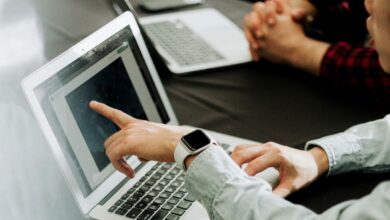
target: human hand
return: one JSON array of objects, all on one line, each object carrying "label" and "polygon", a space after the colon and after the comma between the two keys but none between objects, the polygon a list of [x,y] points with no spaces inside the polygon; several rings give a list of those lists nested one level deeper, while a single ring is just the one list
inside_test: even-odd
[{"label": "human hand", "polygon": [[319,148],[314,148],[309,151],[304,151],[295,149],[271,142],[263,144],[254,144],[240,145],[235,148],[232,154],[232,158],[240,167],[245,164],[247,164],[245,171],[248,175],[253,176],[260,172],[261,172],[270,167],[276,168],[279,172],[279,183],[275,188],[273,192],[281,197],[285,197],[294,192],[308,185],[328,170],[328,160],[327,156],[323,150]]},{"label": "human hand", "polygon": [[134,170],[125,162],[124,157],[128,155],[134,155],[144,161],[153,160],[163,162],[174,162],[174,151],[182,136],[193,130],[191,128],[169,125],[160,124],[137,119],[134,118],[119,110],[110,107],[102,103],[92,101],[89,106],[95,111],[115,123],[120,129],[120,130],[108,138],[104,143],[106,154],[116,169],[131,178],[134,177]]},{"label": "human hand", "polygon": [[[259,45],[257,41],[258,38],[262,38],[264,34],[262,30],[264,26],[272,26],[276,25],[276,16],[283,13],[287,14],[292,17],[294,21],[301,23],[311,20],[316,13],[316,9],[309,1],[305,0],[290,0],[282,3],[277,0],[268,0],[264,2],[258,2],[253,4],[252,11],[244,17],[244,32],[247,39],[249,43],[249,47],[252,57],[254,61],[258,61],[260,57],[258,53]],[[290,11],[285,11],[283,7],[280,6],[284,3],[290,6]]]}]

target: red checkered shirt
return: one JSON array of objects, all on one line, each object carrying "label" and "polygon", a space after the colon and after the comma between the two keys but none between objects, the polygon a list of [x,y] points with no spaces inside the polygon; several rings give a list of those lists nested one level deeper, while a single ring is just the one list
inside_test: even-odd
[{"label": "red checkered shirt", "polygon": [[333,43],[327,51],[322,61],[320,68],[320,76],[334,85],[344,88],[354,88],[369,94],[377,100],[383,101],[385,100],[390,101],[390,74],[385,73],[380,65],[377,52],[371,48],[366,48],[362,46],[367,36],[367,31],[365,25],[365,20],[368,15],[364,8],[364,0],[310,0],[317,8],[319,12],[320,24],[325,24],[323,32],[325,40]]},{"label": "red checkered shirt", "polygon": [[377,52],[371,48],[357,48],[345,42],[340,42],[330,46],[322,61],[320,69],[320,76],[337,86],[344,87],[346,86],[355,88],[370,93],[376,100],[390,100],[390,74],[384,72],[380,65]]}]

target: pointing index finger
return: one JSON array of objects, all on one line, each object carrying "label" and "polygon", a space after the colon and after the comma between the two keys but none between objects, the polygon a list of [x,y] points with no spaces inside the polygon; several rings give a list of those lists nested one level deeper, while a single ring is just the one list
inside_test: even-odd
[{"label": "pointing index finger", "polygon": [[95,101],[90,101],[89,106],[95,111],[113,122],[118,126],[121,128],[125,127],[128,124],[135,121],[136,119],[117,109],[111,107],[99,102]]}]

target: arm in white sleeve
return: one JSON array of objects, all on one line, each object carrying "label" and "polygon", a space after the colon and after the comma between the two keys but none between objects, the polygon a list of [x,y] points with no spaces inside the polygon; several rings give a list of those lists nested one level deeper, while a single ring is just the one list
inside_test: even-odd
[{"label": "arm in white sleeve", "polygon": [[216,220],[259,220],[264,219],[283,220],[287,219],[291,220],[326,219],[340,219],[342,220],[357,219],[363,216],[367,219],[386,219],[390,214],[390,187],[389,183],[383,184],[379,187],[371,194],[361,200],[355,201],[348,201],[332,208],[320,215],[302,206],[293,204],[271,193],[271,186],[267,182],[246,175],[230,158],[220,147],[211,147],[203,152],[193,161],[188,170],[185,181],[186,186],[190,194],[194,196],[207,210],[211,219]]},{"label": "arm in white sleeve", "polygon": [[328,174],[331,175],[352,171],[375,172],[386,172],[390,171],[390,116],[386,116],[385,118],[378,120],[354,126],[344,132],[310,141],[306,145],[306,149],[307,149],[313,146],[319,146],[325,151],[328,156],[329,162],[329,170]]}]

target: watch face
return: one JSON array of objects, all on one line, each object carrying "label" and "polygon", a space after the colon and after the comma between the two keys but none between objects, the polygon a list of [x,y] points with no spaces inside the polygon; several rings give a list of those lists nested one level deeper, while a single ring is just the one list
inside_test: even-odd
[{"label": "watch face", "polygon": [[211,143],[211,142],[210,138],[202,131],[200,130],[196,130],[182,137],[182,140],[187,146],[190,150],[195,151]]}]

